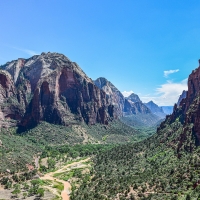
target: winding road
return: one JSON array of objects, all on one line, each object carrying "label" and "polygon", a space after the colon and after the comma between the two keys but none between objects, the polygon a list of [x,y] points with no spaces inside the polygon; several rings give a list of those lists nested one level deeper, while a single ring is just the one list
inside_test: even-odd
[{"label": "winding road", "polygon": [[63,200],[70,200],[71,186],[69,182],[68,181],[64,181],[60,179],[54,178],[54,174],[59,173],[61,173],[69,170],[73,167],[74,168],[79,168],[85,166],[83,163],[84,162],[86,162],[90,160],[90,158],[89,158],[82,160],[68,164],[60,169],[54,172],[51,172],[46,174],[42,177],[39,178],[42,180],[47,180],[56,181],[64,184],[64,189],[61,193],[61,195],[60,195],[56,189],[49,186],[44,186],[45,188],[49,190],[54,194],[62,197]]}]

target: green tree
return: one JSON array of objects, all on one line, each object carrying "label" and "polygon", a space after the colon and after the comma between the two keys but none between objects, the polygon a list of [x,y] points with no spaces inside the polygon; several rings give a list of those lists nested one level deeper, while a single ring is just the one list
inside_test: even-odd
[{"label": "green tree", "polygon": [[187,200],[191,200],[190,194],[187,194],[186,199]]},{"label": "green tree", "polygon": [[38,190],[40,182],[39,180],[32,180],[31,183],[32,189],[31,187],[33,194],[37,194],[37,190]]},{"label": "green tree", "polygon": [[133,194],[131,192],[130,199],[131,200],[135,200],[135,198]]},{"label": "green tree", "polygon": [[16,190],[12,191],[12,195],[13,194],[17,197],[19,196],[17,195],[21,193],[21,190],[19,189],[14,189]]},{"label": "green tree", "polygon": [[8,181],[5,186],[5,189],[10,189],[12,186],[12,181]]},{"label": "green tree", "polygon": [[39,188],[37,191],[37,193],[40,197],[44,197],[44,189],[43,188]]},{"label": "green tree", "polygon": [[56,164],[55,160],[54,160],[50,158],[47,160],[49,170],[50,169],[54,169],[55,168],[55,164]]},{"label": "green tree", "polygon": [[29,185],[25,182],[23,185],[23,189],[28,190],[29,189]]},{"label": "green tree", "polygon": [[23,194],[24,200],[28,195],[25,191]]}]

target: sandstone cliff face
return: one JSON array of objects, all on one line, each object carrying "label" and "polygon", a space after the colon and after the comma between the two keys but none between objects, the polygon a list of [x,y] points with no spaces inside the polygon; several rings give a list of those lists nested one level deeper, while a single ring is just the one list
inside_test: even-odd
[{"label": "sandstone cliff face", "polygon": [[162,123],[160,128],[162,128],[167,122],[171,123],[178,119],[183,125],[182,140],[187,138],[187,131],[192,128],[192,133],[195,137],[198,145],[200,144],[200,67],[196,68],[198,69],[193,70],[188,79],[188,91],[185,98],[182,99],[179,105],[175,104],[173,112],[170,116],[168,116],[166,120]]},{"label": "sandstone cliff face", "polygon": [[15,86],[11,76],[9,73],[3,70],[0,70],[0,127],[4,127],[15,126],[16,124],[17,123],[11,120],[20,120],[23,114],[23,112],[17,98],[17,94]]},{"label": "sandstone cliff face", "polygon": [[100,77],[94,81],[94,83],[97,87],[105,92],[109,103],[113,105],[116,112],[118,116],[122,116],[124,111],[125,98],[124,97],[120,91],[109,81],[106,79],[102,77]]},{"label": "sandstone cliff face", "polygon": [[[76,63],[70,61],[68,58],[61,54],[55,53],[43,53],[40,55],[31,57],[30,59],[20,59],[8,63],[1,67],[7,74],[10,73],[10,81],[13,83],[8,85],[13,88],[12,94],[17,97],[17,101],[21,106],[24,112],[21,117],[20,122],[20,126],[27,128],[37,125],[41,121],[46,121],[52,123],[67,125],[72,123],[85,122],[89,124],[102,123],[106,125],[111,118],[117,118],[117,114],[111,101],[107,97],[105,92],[94,85],[92,80],[86,75]],[[12,119],[18,118],[16,114]],[[7,99],[8,95],[4,98]]]}]

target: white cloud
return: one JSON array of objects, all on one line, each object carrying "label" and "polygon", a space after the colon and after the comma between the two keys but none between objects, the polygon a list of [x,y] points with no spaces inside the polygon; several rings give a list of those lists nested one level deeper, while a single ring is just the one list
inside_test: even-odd
[{"label": "white cloud", "polygon": [[159,86],[161,87],[156,88],[156,94],[151,96],[145,96],[141,97],[141,99],[143,102],[147,102],[151,100],[152,100],[157,104],[160,106],[168,106],[173,105],[176,103],[177,103],[179,97],[183,90],[187,90],[188,89],[187,84],[187,79],[185,79],[180,82],[176,83],[169,81],[168,82],[161,85]]},{"label": "white cloud", "polygon": [[36,52],[31,50],[25,49],[21,50],[23,51],[29,55],[32,56],[40,54]]},{"label": "white cloud", "polygon": [[31,56],[38,55],[39,55],[39,53],[35,51],[27,49],[20,48],[16,47],[11,47],[17,50],[21,51]]},{"label": "white cloud", "polygon": [[122,93],[124,97],[128,97],[129,96],[133,93],[134,93],[132,90],[130,91],[123,91]]},{"label": "white cloud", "polygon": [[169,75],[175,73],[179,71],[179,69],[175,69],[177,70],[172,70],[164,71],[164,77],[167,78],[168,76]]}]

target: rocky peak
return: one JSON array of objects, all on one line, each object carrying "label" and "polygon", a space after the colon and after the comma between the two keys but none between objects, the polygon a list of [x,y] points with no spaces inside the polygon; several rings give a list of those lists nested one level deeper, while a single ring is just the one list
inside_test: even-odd
[{"label": "rocky peak", "polygon": [[150,109],[144,104],[142,102],[137,94],[132,93],[129,97],[126,98],[125,114],[127,115],[136,114],[140,114],[138,113],[145,114],[151,113]]},{"label": "rocky peak", "polygon": [[21,59],[15,60],[2,66],[1,69],[8,71],[11,75],[12,76],[15,83],[17,82],[20,72],[22,72],[23,76],[29,80],[30,81],[32,92],[35,88],[40,78],[46,77],[53,73],[57,70],[59,70],[62,68],[67,68],[79,74],[85,79],[89,82],[93,82],[92,81],[75,62],[70,61],[65,55],[57,53],[50,53],[52,52],[44,53],[44,52],[40,55],[35,55],[28,59]]},{"label": "rocky peak", "polygon": [[138,102],[142,102],[137,94],[133,93],[128,97],[125,99],[127,99],[134,103]]},{"label": "rocky peak", "polygon": [[144,104],[150,109],[152,113],[160,117],[161,118],[165,118],[166,115],[163,110],[162,107],[160,107],[151,100],[152,101],[150,101],[147,103]]},{"label": "rocky peak", "polygon": [[150,101],[147,103],[144,104],[154,113],[155,112],[163,112],[164,114],[162,107],[160,107],[151,100],[152,101]]}]

